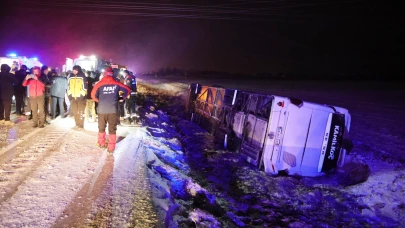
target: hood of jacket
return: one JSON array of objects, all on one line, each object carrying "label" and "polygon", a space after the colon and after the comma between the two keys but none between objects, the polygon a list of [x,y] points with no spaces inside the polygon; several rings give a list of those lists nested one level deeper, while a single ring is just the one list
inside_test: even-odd
[{"label": "hood of jacket", "polygon": [[4,75],[7,73],[8,74],[10,72],[11,68],[10,66],[6,64],[2,64],[0,70],[1,68],[1,74],[5,74]]}]

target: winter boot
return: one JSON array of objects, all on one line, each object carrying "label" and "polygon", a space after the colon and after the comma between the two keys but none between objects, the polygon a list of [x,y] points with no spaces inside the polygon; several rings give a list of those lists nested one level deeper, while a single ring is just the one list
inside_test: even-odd
[{"label": "winter boot", "polygon": [[106,148],[107,146],[106,141],[105,143],[105,139],[106,133],[105,132],[101,133],[99,131],[98,135],[98,139],[97,146],[101,148]]},{"label": "winter boot", "polygon": [[116,141],[116,135],[114,134],[110,134],[108,137],[108,146],[107,150],[109,153],[113,153],[114,149],[115,151]]}]

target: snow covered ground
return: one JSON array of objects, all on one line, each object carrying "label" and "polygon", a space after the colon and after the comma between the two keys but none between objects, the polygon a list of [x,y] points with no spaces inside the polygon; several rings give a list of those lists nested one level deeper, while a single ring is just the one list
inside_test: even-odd
[{"label": "snow covered ground", "polygon": [[[214,84],[249,91],[296,97],[309,101],[336,105],[348,108],[352,116],[351,135],[355,145],[353,151],[347,158],[349,165],[344,168],[353,175],[349,177],[347,173],[342,172],[318,178],[284,177],[271,177],[241,162],[237,156],[226,152],[216,151],[215,158],[197,157],[201,164],[193,164],[193,159],[186,159],[189,166],[185,168],[171,162],[167,155],[158,157],[171,167],[163,171],[158,165],[156,171],[172,182],[172,175],[166,176],[176,171],[186,174],[193,182],[197,182],[217,197],[216,200],[227,213],[213,216],[224,226],[282,226],[304,227],[323,226],[363,227],[368,226],[399,227],[405,226],[405,184],[404,135],[405,95],[401,85],[376,82],[357,82],[353,81],[343,82],[252,81],[244,80],[196,79],[191,80],[174,78],[166,78],[168,84],[174,86],[179,85],[171,81],[190,83]],[[366,182],[347,187],[347,181],[367,169],[367,165],[370,170],[370,176]],[[206,205],[196,206],[195,201],[191,200],[193,207],[189,207],[190,201],[183,204],[181,197],[175,195],[174,205],[179,205],[180,211],[194,209],[206,209]],[[193,133],[188,132],[180,138],[186,145],[185,152],[190,156],[196,156],[191,146],[187,147],[188,141],[196,144],[196,141],[183,139]],[[177,224],[190,225],[191,215],[183,212],[183,218],[177,218]],[[150,88],[160,88],[159,82],[154,81]],[[195,134],[201,137],[206,136],[197,130]],[[216,211],[208,210],[211,214]]]},{"label": "snow covered ground", "polygon": [[338,173],[316,178],[292,177],[285,176],[273,177],[259,171],[239,158],[237,154],[216,149],[211,136],[188,121],[181,119],[184,108],[183,94],[190,80],[170,78],[163,80],[141,80],[140,95],[144,123],[142,127],[119,127],[118,134],[122,139],[113,155],[109,155],[103,150],[96,147],[97,127],[96,123],[86,123],[84,132],[71,129],[74,124],[72,119],[57,119],[43,129],[32,129],[30,122],[21,117],[14,117],[15,127],[0,126],[0,227],[165,227],[387,227],[405,227],[405,150],[404,92],[396,86],[385,86],[372,83],[365,85],[341,83],[248,81],[208,79],[199,79],[195,82],[209,84],[219,84],[225,87],[297,97],[305,100],[347,107],[352,115],[351,135],[355,145],[347,160],[357,165],[367,164],[371,172],[368,180],[360,184],[345,186],[346,173]]},{"label": "snow covered ground", "polygon": [[[20,116],[18,122],[14,127],[1,126],[1,137],[5,139],[1,144],[5,146],[0,152],[2,160],[0,167],[0,227],[81,227],[85,225],[93,225],[117,227],[131,227],[136,224],[141,227],[152,227],[158,223],[151,199],[150,188],[147,179],[143,151],[139,150],[144,134],[141,129],[132,127],[120,127],[118,134],[125,139],[118,143],[114,155],[109,155],[106,151],[96,147],[97,131],[97,123],[85,123],[85,130],[79,131],[72,130],[74,123],[72,119],[56,119],[43,129],[32,129],[30,121],[22,121]],[[110,205],[108,218],[101,219],[97,216],[105,210],[105,205]]]}]

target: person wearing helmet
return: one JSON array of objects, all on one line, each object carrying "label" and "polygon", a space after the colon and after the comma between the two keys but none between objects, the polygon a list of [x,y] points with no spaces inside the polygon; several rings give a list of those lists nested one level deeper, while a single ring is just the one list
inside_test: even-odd
[{"label": "person wearing helmet", "polygon": [[87,85],[87,79],[83,72],[80,66],[76,65],[73,68],[73,75],[68,78],[68,87],[67,94],[69,98],[71,106],[70,106],[74,115],[76,125],[75,128],[79,130],[84,128],[85,109],[86,105]]},{"label": "person wearing helmet", "polygon": [[[92,91],[91,96],[94,101],[98,102],[98,127],[99,129],[97,145],[103,148],[107,147],[108,152],[112,153],[115,149],[116,141],[116,132],[119,119],[118,105],[119,101],[118,100],[120,92],[122,92],[125,99],[129,95],[130,89],[126,86],[120,82],[115,80],[113,71],[111,68],[107,68],[104,73],[103,78],[94,86]],[[108,138],[108,142],[106,145],[106,131],[107,123],[109,133]]]}]

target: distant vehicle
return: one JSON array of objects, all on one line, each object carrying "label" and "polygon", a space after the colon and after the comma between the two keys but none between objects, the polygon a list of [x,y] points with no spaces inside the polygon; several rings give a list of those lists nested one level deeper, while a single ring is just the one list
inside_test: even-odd
[{"label": "distant vehicle", "polygon": [[250,163],[264,169],[266,173],[277,174],[284,172],[290,175],[317,176],[343,165],[347,150],[346,144],[351,121],[351,117],[347,109],[335,106],[307,102],[293,98],[252,93],[242,91],[211,86],[204,86],[197,84],[191,84],[189,88],[189,99],[186,104],[186,108],[192,120],[216,136],[222,138],[226,149],[232,141],[236,141],[238,151]]},{"label": "distant vehicle", "polygon": [[105,68],[110,66],[110,63],[106,60],[100,59],[93,55],[91,56],[85,56],[81,55],[80,57],[75,59],[67,58],[66,57],[66,62],[64,66],[63,67],[64,72],[68,71],[73,69],[73,66],[78,65],[83,69],[87,71],[103,71]]},{"label": "distant vehicle", "polygon": [[0,57],[0,65],[3,64],[8,64],[12,69],[13,70],[19,70],[22,65],[26,65],[28,68],[29,69],[35,67],[35,66],[42,67],[43,64],[36,58],[28,58],[24,56],[20,56],[12,55],[14,56]]},{"label": "distant vehicle", "polygon": [[127,69],[127,67],[123,65],[117,64],[113,64],[106,60],[99,58],[98,58],[94,55],[90,56],[86,56],[82,55],[80,57],[75,59],[67,58],[66,57],[66,62],[64,66],[63,67],[64,72],[66,72],[69,70],[71,71],[73,68],[73,66],[78,65],[83,69],[87,71],[98,71],[102,72],[108,67],[116,68],[122,71]]}]

